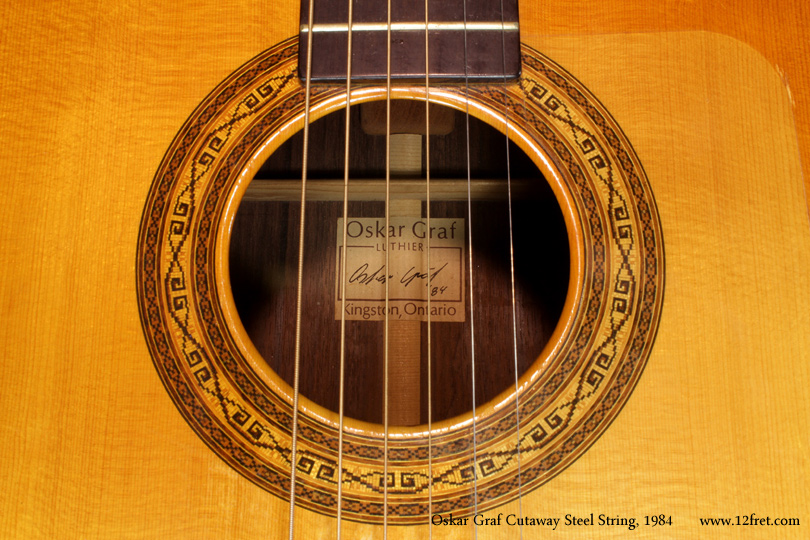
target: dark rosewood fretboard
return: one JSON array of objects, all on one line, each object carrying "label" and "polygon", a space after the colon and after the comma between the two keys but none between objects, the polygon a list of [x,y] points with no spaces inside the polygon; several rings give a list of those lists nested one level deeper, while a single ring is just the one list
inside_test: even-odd
[{"label": "dark rosewood fretboard", "polygon": [[[429,54],[430,77],[445,80],[470,78],[474,80],[516,78],[520,71],[518,17],[517,0],[467,0],[465,8],[465,0],[430,0],[428,8]],[[348,1],[314,0],[312,80],[324,82],[345,79],[348,42]],[[358,80],[385,79],[387,68],[387,3],[376,0],[354,0],[352,26],[352,78]],[[425,3],[420,0],[391,0],[391,74],[393,78],[425,78]],[[302,0],[301,15],[299,76],[305,79],[309,0]]]}]

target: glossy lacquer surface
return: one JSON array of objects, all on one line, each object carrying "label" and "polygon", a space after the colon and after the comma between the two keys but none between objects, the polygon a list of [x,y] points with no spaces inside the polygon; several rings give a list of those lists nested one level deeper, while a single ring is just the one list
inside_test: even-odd
[{"label": "glossy lacquer surface", "polygon": [[[521,531],[505,522],[508,515],[561,519],[557,528],[574,537],[698,538],[707,534],[699,518],[748,516],[799,519],[799,526],[712,526],[713,537],[800,538],[807,536],[808,402],[810,231],[800,157],[807,154],[807,73],[802,4],[740,5],[736,14],[710,4],[666,2],[649,8],[621,2],[588,7],[554,2],[521,7],[521,40],[559,64],[595,96],[622,131],[643,166],[659,214],[666,273],[658,329],[644,368],[614,419],[577,459],[523,497],[485,511],[502,525],[477,525],[480,538],[513,538]],[[297,33],[298,5],[263,6],[204,4],[189,5],[8,5],[3,12],[0,155],[5,177],[0,186],[0,312],[2,465],[1,528],[7,538],[203,538],[286,537],[288,503],[237,472],[197,435],[175,404],[154,363],[139,293],[139,230],[155,175],[177,132],[208,94],[245,62]],[[302,508],[296,512],[295,537],[333,537],[336,519]],[[476,526],[470,518],[465,524],[433,526],[436,537],[468,537]],[[381,525],[344,521],[343,535],[378,538]],[[426,526],[389,526],[390,537],[425,537]],[[600,525],[600,517],[635,519],[639,527]],[[644,516],[672,516],[672,525],[651,527]],[[566,524],[566,514],[587,520],[593,512],[594,523]],[[575,269],[585,259],[571,251]]]}]

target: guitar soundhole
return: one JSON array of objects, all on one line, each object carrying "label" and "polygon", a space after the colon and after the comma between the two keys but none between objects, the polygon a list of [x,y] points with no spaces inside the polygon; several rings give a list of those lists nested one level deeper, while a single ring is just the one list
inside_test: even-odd
[{"label": "guitar soundhole", "polygon": [[[431,322],[431,374],[428,370],[427,322],[420,322],[416,346],[420,352],[420,422],[427,422],[427,377],[432,377],[432,419],[437,422],[472,410],[472,350],[475,367],[475,401],[479,406],[515,384],[515,344],[519,375],[537,360],[559,321],[569,285],[569,243],[562,213],[552,190],[530,158],[510,141],[508,150],[513,187],[512,224],[514,255],[516,326],[513,330],[506,168],[507,150],[504,135],[474,118],[470,118],[470,160],[472,181],[494,185],[471,202],[451,196],[430,201],[430,217],[464,219],[464,309],[463,322]],[[295,343],[296,296],[300,209],[299,194],[284,196],[285,181],[301,178],[302,136],[300,132],[281,146],[264,164],[253,182],[270,196],[247,194],[234,219],[230,251],[231,287],[239,316],[250,338],[270,368],[292,386]],[[303,279],[300,390],[303,396],[333,411],[338,411],[340,326],[335,307],[336,244],[338,220],[342,215],[342,202],[326,195],[330,180],[343,180],[344,112],[324,116],[310,127],[309,198],[306,209],[305,248]],[[377,320],[351,320],[346,323],[345,415],[373,423],[382,423],[383,395],[384,322]],[[352,108],[349,218],[384,218],[385,202],[365,195],[362,180],[385,178],[385,136],[368,135],[361,129],[360,107]],[[429,136],[431,181],[467,178],[466,119],[458,112],[450,134]],[[473,259],[472,302],[471,301],[467,241],[471,230]],[[421,217],[425,217],[426,203],[421,201]]]}]

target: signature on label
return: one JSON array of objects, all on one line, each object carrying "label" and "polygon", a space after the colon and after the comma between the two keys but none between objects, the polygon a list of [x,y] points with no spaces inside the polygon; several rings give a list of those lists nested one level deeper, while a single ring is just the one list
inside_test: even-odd
[{"label": "signature on label", "polygon": [[[363,285],[370,285],[374,283],[379,283],[384,284],[387,280],[391,280],[396,277],[392,274],[386,275],[384,264],[369,274],[369,263],[364,263],[347,278],[348,283],[357,283]],[[415,282],[419,283],[424,282],[425,286],[429,287],[432,282],[434,282],[441,272],[447,267],[449,263],[445,263],[437,269],[431,269],[433,273],[425,272],[420,272],[412,265],[398,281],[406,288]],[[446,290],[447,286],[432,287],[430,292],[431,296],[435,296]]]}]

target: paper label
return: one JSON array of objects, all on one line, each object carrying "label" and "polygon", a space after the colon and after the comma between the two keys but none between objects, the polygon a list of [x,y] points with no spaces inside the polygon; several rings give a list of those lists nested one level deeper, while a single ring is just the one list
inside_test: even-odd
[{"label": "paper label", "polygon": [[[345,320],[385,320],[386,281],[388,281],[388,306],[389,320],[414,320],[427,321],[429,308],[431,322],[461,322],[465,321],[464,256],[464,220],[456,218],[431,218],[429,232],[425,218],[390,217],[387,234],[385,218],[349,218],[347,229],[347,248],[343,247],[343,219],[339,217],[337,227],[336,286],[336,320],[341,320],[342,296],[346,292]],[[346,283],[340,284],[341,266],[346,255]],[[386,252],[390,253],[386,270]],[[428,269],[428,244],[430,249],[430,257]]]}]

